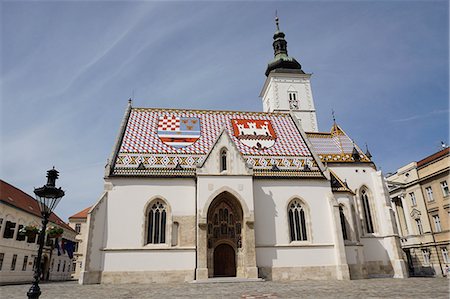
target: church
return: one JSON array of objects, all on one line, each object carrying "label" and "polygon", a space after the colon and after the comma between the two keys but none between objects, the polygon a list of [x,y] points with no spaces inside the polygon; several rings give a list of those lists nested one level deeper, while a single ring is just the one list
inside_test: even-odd
[{"label": "church", "polygon": [[382,174],[377,169],[368,150],[362,151],[336,122],[328,132],[319,132],[310,81],[311,75],[303,71],[300,63],[287,53],[287,42],[276,18],[276,31],[273,37],[274,59],[269,63],[265,72],[266,77],[261,93],[263,112],[138,108],[129,101],[111,156],[105,168],[104,191],[88,213],[85,258],[80,278],[82,284],[107,283],[189,282],[221,277],[233,277],[250,280],[355,279],[374,277],[407,277],[393,212]]}]

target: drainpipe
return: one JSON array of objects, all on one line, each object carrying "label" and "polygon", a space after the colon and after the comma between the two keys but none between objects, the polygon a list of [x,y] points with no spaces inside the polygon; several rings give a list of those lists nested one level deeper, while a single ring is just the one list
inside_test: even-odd
[{"label": "drainpipe", "polygon": [[197,208],[198,200],[197,188],[198,182],[197,176],[196,175],[194,179],[195,185],[195,216],[196,214],[195,221],[195,248],[196,246],[195,253],[196,253],[194,275],[194,280],[197,280],[196,274],[198,266],[198,222],[198,212]]}]

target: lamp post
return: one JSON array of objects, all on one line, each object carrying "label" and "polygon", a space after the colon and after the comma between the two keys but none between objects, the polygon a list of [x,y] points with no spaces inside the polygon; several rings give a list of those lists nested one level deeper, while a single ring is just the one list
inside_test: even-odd
[{"label": "lamp post", "polygon": [[42,228],[39,237],[38,242],[39,246],[35,270],[34,271],[34,280],[31,287],[27,293],[29,299],[38,299],[41,293],[40,289],[39,284],[41,273],[41,268],[40,264],[41,262],[42,254],[44,243],[46,227],[49,220],[49,217],[65,193],[61,188],[56,188],[55,183],[58,176],[58,171],[54,168],[48,171],[47,172],[47,183],[42,187],[33,189],[36,196],[36,201],[38,202],[41,213],[42,219]]}]

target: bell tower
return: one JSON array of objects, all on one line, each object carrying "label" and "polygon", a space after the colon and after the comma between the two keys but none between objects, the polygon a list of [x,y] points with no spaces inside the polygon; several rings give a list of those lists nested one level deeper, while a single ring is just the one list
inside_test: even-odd
[{"label": "bell tower", "polygon": [[276,29],[273,38],[274,59],[269,63],[265,72],[266,79],[260,95],[262,99],[263,107],[264,112],[291,111],[300,122],[304,131],[313,132],[318,132],[318,128],[315,108],[311,89],[310,80],[311,74],[306,74],[302,69],[300,64],[295,58],[288,56],[287,47],[287,42],[285,38],[285,34],[279,29],[279,20],[277,16],[275,19],[276,25]]}]

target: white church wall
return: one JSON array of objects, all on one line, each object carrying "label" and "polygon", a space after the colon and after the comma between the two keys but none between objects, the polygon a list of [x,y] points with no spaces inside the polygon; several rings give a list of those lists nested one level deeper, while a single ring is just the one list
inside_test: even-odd
[{"label": "white church wall", "polygon": [[[296,74],[290,73],[286,74],[278,73],[273,73],[267,78],[261,94],[264,112],[273,112],[279,110],[287,111],[292,110],[300,121],[304,131],[318,131],[318,127],[316,115],[312,93],[309,74]],[[289,100],[289,93],[295,93],[298,106],[297,108],[291,107]]]},{"label": "white church wall", "polygon": [[130,251],[125,250],[123,251],[105,251],[105,266],[104,271],[160,271],[183,270],[189,270],[193,271],[195,267],[195,249],[185,250],[150,250]]},{"label": "white church wall", "polygon": [[309,237],[307,242],[314,244],[333,244],[333,239],[331,225],[328,197],[330,194],[329,182],[321,179],[313,180],[304,179],[298,180],[262,179],[254,180],[255,211],[255,223],[256,245],[261,246],[284,245],[290,244],[290,237],[288,217],[288,204],[292,199],[297,198],[301,199],[306,205]]},{"label": "white church wall", "polygon": [[[255,218],[256,254],[260,275],[268,279],[277,280],[318,279],[336,278],[340,277],[337,260],[333,232],[334,230],[329,199],[331,195],[329,181],[320,179],[283,180],[279,179],[258,179],[254,181],[255,205]],[[300,199],[306,211],[307,232],[308,236],[307,241],[295,241],[291,242],[288,215],[288,204],[294,199]]]},{"label": "white church wall", "polygon": [[[395,219],[392,218],[391,208],[388,193],[386,192],[382,174],[369,164],[357,164],[353,165],[343,164],[328,165],[342,180],[346,180],[350,189],[356,193],[354,204],[356,208],[357,218],[356,216],[357,226],[360,233],[360,241],[363,246],[365,265],[369,276],[384,276],[388,275],[396,277],[404,277],[406,274],[405,265],[398,244],[398,236],[394,231]],[[367,234],[364,227],[363,212],[360,195],[362,188],[368,189],[371,203],[371,212],[373,216],[374,233]]]},{"label": "white church wall", "polygon": [[334,249],[332,244],[328,245],[318,246],[290,246],[268,247],[257,247],[257,263],[258,267],[293,267],[316,266],[327,266],[334,265],[335,263]]},{"label": "white church wall", "polygon": [[[106,244],[107,248],[139,248],[145,245],[146,225],[146,206],[155,199],[161,199],[168,204],[169,213],[168,217],[166,235],[168,240],[171,236],[170,231],[173,216],[195,216],[195,181],[191,179],[122,178],[116,178],[112,181],[113,185],[112,190],[108,192],[108,211],[109,219],[123,219],[123,221],[109,221],[107,225],[107,229],[109,233]],[[169,240],[166,245],[170,246]],[[146,246],[155,246],[150,244]]]},{"label": "white church wall", "polygon": [[88,232],[86,238],[87,242],[85,242],[83,250],[86,254],[82,263],[82,269],[79,280],[79,284],[93,284],[101,282],[101,271],[103,271],[103,261],[104,255],[101,250],[105,245],[105,241],[107,237],[107,225],[108,217],[107,210],[108,198],[106,190],[100,197],[96,204],[93,206],[88,214],[87,220]]},{"label": "white church wall", "polygon": [[206,176],[198,176],[198,188],[197,193],[199,217],[206,218],[209,205],[214,199],[218,195],[225,191],[230,193],[235,196],[237,200],[241,203],[244,214],[244,217],[253,217],[254,204],[253,201],[253,187],[252,176]]}]

